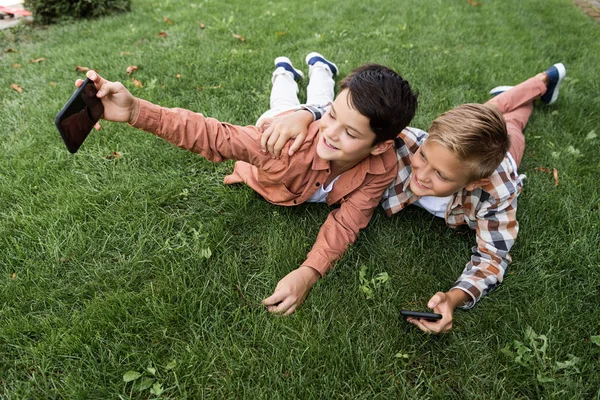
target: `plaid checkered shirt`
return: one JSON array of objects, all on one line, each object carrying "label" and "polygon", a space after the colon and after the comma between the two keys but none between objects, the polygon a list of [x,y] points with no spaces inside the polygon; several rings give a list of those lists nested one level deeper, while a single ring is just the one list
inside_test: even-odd
[{"label": "plaid checkered shirt", "polygon": [[[465,224],[476,231],[477,246],[472,247],[473,253],[463,272],[452,288],[462,289],[472,298],[461,308],[470,308],[485,295],[500,284],[511,260],[509,252],[517,237],[518,225],[516,218],[517,198],[522,190],[524,175],[518,175],[509,159],[505,157],[502,163],[489,178],[490,183],[471,191],[464,189],[452,195],[445,213],[445,219],[448,226],[455,228]],[[383,196],[382,205],[388,216],[395,214],[419,199],[410,189],[409,185],[412,177],[411,166],[412,157],[428,136],[426,132],[413,128],[407,128],[396,138],[395,145],[399,165],[398,176]]]}]

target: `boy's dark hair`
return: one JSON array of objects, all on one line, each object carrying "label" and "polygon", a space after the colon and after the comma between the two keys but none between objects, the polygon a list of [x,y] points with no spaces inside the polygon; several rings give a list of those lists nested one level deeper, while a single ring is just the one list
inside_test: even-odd
[{"label": "boy's dark hair", "polygon": [[341,90],[349,89],[348,103],[350,107],[354,108],[369,119],[370,127],[376,136],[373,145],[389,140],[393,140],[410,122],[415,114],[417,106],[417,94],[412,91],[408,82],[397,73],[389,68],[376,64],[366,64],[354,70],[340,82]]}]

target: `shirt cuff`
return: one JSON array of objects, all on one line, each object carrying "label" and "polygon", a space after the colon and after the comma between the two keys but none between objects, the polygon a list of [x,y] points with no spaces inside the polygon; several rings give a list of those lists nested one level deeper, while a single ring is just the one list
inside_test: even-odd
[{"label": "shirt cuff", "polygon": [[157,105],[151,103],[145,100],[139,99],[139,112],[137,118],[130,125],[136,128],[152,132],[157,132],[160,124],[160,113],[161,107]]},{"label": "shirt cuff", "polygon": [[310,112],[313,116],[313,122],[318,120],[321,119],[327,108],[328,107],[323,107],[311,105],[303,105],[296,111],[305,110]]},{"label": "shirt cuff", "polygon": [[[471,299],[460,306],[457,308],[466,309],[464,310],[470,309],[476,304],[477,300],[476,296],[472,293],[470,292],[469,288],[464,287],[462,286],[469,285],[464,282],[458,282],[458,283],[454,285],[451,289],[459,289],[468,294]],[[471,286],[472,289],[475,286]]]}]

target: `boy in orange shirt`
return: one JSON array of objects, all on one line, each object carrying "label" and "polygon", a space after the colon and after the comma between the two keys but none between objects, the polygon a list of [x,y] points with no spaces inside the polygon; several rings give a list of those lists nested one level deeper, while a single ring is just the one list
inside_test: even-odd
[{"label": "boy in orange shirt", "polygon": [[[407,319],[425,332],[436,333],[449,331],[452,327],[453,313],[457,307],[470,308],[486,294],[500,284],[511,260],[509,252],[517,237],[518,225],[516,218],[517,198],[522,189],[524,176],[517,173],[525,148],[524,129],[533,110],[533,101],[538,99],[547,104],[555,103],[560,86],[566,74],[565,66],[559,63],[514,87],[496,87],[490,93],[497,96],[484,104],[464,104],[444,113],[434,120],[428,133],[414,128],[406,128],[396,139],[395,145],[399,166],[398,175],[384,195],[382,205],[389,217],[412,203],[443,219],[452,229],[464,224],[475,230],[477,245],[462,274],[449,291],[436,293],[428,302],[427,306],[443,316],[436,322],[413,318]],[[305,129],[295,115],[268,122],[262,143],[276,154],[282,150],[277,146]],[[302,142],[302,135],[297,136],[294,146]]]},{"label": "boy in orange shirt", "polygon": [[[272,295],[263,300],[269,311],[286,315],[293,313],[303,301],[314,283],[327,272],[368,223],[384,192],[396,175],[397,163],[392,140],[406,127],[414,115],[417,102],[408,82],[388,68],[372,64],[356,69],[341,82],[341,91],[328,109],[324,117],[310,125],[306,139],[293,158],[286,156],[276,159],[260,150],[261,132],[254,126],[234,126],[187,110],[164,108],[134,97],[121,83],[107,81],[91,70],[87,75],[94,83],[104,107],[103,119],[118,122],[126,122],[137,128],[150,132],[178,146],[197,153],[214,162],[237,160],[233,174],[224,178],[227,184],[244,182],[273,204],[289,206],[309,202],[325,202],[329,205],[341,204],[330,213],[320,230],[314,246],[301,266],[281,279]],[[302,76],[287,58],[278,58],[273,76],[273,94],[282,94],[295,109],[300,109],[295,81]],[[321,82],[318,86],[327,86],[325,92],[333,96],[333,78],[337,72],[337,67],[317,53],[311,53],[307,59],[310,76]],[[277,95],[271,98],[271,107],[276,108],[281,101]],[[83,82],[78,79],[76,87]]]}]

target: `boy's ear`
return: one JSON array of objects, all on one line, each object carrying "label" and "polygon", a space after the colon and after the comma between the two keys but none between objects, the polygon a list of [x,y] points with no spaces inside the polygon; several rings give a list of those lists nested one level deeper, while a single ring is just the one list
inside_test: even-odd
[{"label": "boy's ear", "polygon": [[386,140],[388,141],[381,142],[375,145],[370,153],[370,154],[375,156],[383,153],[389,149],[393,144],[395,140]]},{"label": "boy's ear", "polygon": [[465,188],[467,191],[471,191],[475,189],[486,185],[490,183],[490,181],[488,178],[484,178],[471,183],[470,183],[465,186]]}]

